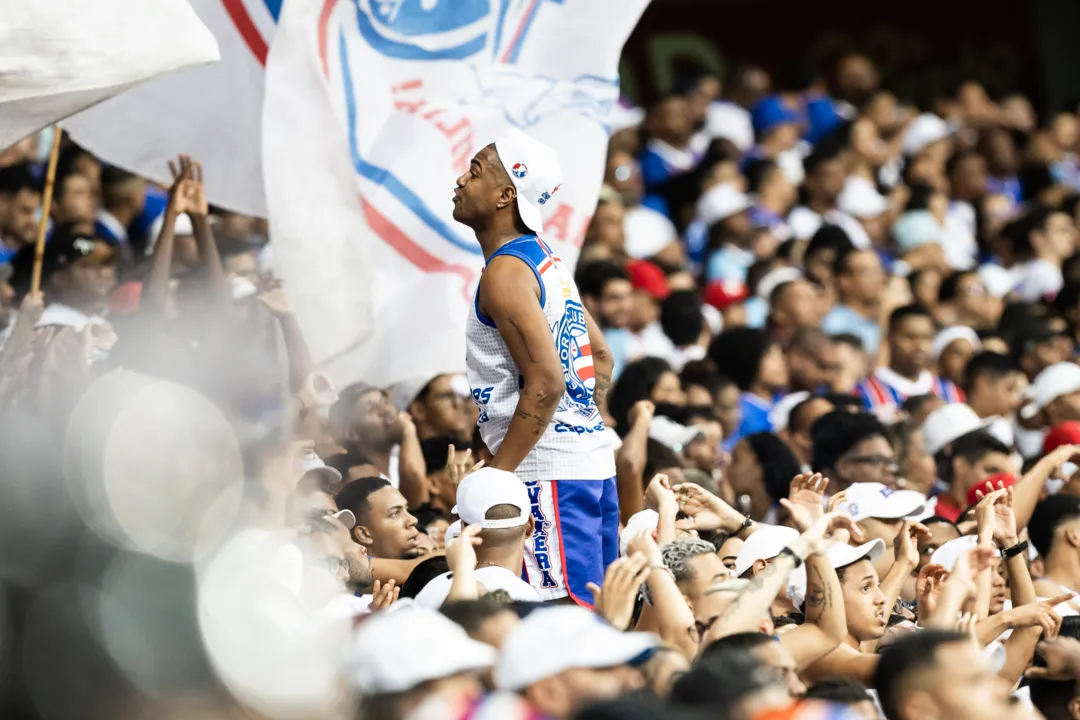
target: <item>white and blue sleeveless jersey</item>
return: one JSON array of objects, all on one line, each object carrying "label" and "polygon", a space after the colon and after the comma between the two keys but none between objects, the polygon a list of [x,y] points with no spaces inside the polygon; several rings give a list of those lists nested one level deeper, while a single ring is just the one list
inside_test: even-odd
[{"label": "white and blue sleeveless jersey", "polygon": [[[488,261],[500,256],[512,256],[527,264],[534,273],[541,290],[540,301],[563,367],[565,390],[551,423],[532,451],[515,472],[525,482],[545,480],[603,480],[615,476],[614,449],[594,400],[595,372],[583,305],[571,274],[544,241],[533,235],[518,237],[498,249]],[[514,414],[524,380],[503,339],[491,319],[481,314],[477,297],[466,324],[466,347],[468,374],[474,400],[481,411],[478,423],[484,442],[493,453],[499,448]]]}]

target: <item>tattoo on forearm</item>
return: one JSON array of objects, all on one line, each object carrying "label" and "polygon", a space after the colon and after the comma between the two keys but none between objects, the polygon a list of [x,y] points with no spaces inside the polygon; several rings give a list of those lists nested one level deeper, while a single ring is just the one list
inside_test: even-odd
[{"label": "tattoo on forearm", "polygon": [[541,433],[547,428],[548,422],[543,418],[520,407],[517,407],[515,411],[516,416],[534,423]]},{"label": "tattoo on forearm", "polygon": [[807,591],[805,600],[807,608],[827,608],[831,606],[831,600],[829,596],[828,587],[819,571],[815,568],[808,565],[807,570]]},{"label": "tattoo on forearm", "polygon": [[[748,603],[760,601],[758,594],[773,576],[781,572],[781,565],[785,574],[791,571],[790,563],[783,561],[787,556],[781,556],[771,563],[760,573],[752,579],[746,587],[735,599],[721,617],[726,618],[733,616],[740,610],[742,606]],[[771,603],[774,598],[770,597],[767,602]]]},{"label": "tattoo on forearm", "polygon": [[611,376],[597,370],[594,393],[594,401],[597,408],[602,408],[606,402],[606,396],[612,383]]}]

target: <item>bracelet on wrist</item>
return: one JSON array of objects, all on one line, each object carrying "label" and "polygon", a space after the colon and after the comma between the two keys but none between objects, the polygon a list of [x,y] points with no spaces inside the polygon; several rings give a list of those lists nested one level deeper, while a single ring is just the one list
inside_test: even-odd
[{"label": "bracelet on wrist", "polygon": [[1030,543],[1026,540],[1009,547],[1001,549],[1001,557],[1005,559],[1009,559],[1027,551]]},{"label": "bracelet on wrist", "polygon": [[674,578],[674,572],[664,564],[654,564],[649,567],[650,572],[654,570],[661,570],[666,572]]},{"label": "bracelet on wrist", "polygon": [[789,547],[784,547],[777,556],[784,555],[788,555],[793,558],[795,568],[799,568],[804,562],[804,559],[799,556],[796,552]]}]

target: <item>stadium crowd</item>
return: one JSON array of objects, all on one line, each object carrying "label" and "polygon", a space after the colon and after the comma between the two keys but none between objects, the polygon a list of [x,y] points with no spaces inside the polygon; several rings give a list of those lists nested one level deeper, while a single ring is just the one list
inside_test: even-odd
[{"label": "stadium crowd", "polygon": [[[182,693],[149,691],[125,653],[137,652],[67,608],[51,629],[39,617],[62,590],[115,580],[86,547],[147,554],[190,569],[190,614],[219,716],[406,718],[887,718],[891,720],[1080,717],[1080,216],[1080,119],[1075,108],[1043,116],[1021,95],[992,98],[974,81],[925,108],[912,107],[881,86],[873,62],[853,54],[830,68],[797,67],[782,78],[746,65],[725,78],[698,77],[643,110],[622,105],[609,145],[604,185],[574,272],[583,303],[601,328],[614,363],[614,384],[601,409],[616,459],[621,551],[589,598],[541,603],[542,577],[522,574],[525,550],[545,521],[523,485],[484,465],[492,456],[477,434],[478,410],[465,375],[443,374],[381,388],[362,383],[341,387],[314,367],[285,290],[271,275],[272,233],[263,222],[209,206],[197,160],[177,158],[172,187],[159,188],[65,141],[57,173],[40,293],[30,292],[44,181],[38,137],[0,152],[0,327],[0,437],[5,493],[2,563],[13,640],[4,651],[10,708],[44,714],[41,672],[64,688],[108,676],[78,716],[106,714]],[[39,647],[57,647],[62,630],[78,638],[66,667],[43,669]],[[228,523],[213,525],[229,487],[234,508]],[[166,603],[149,625],[171,623]]]}]

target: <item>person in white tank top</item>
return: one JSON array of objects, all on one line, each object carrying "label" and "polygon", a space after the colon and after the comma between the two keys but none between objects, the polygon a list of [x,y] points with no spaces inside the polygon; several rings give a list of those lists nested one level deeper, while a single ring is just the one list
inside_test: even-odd
[{"label": "person in white tank top", "polygon": [[515,473],[528,489],[536,528],[526,547],[524,575],[545,601],[566,598],[590,607],[587,583],[601,584],[605,567],[618,557],[618,506],[613,449],[599,411],[611,382],[613,359],[599,328],[582,305],[571,272],[537,234],[543,231],[540,208],[554,199],[563,177],[556,152],[517,130],[479,151],[456,184],[453,218],[474,230],[486,261],[466,330],[467,363],[473,398],[480,410],[478,426],[493,457],[487,466]]}]

